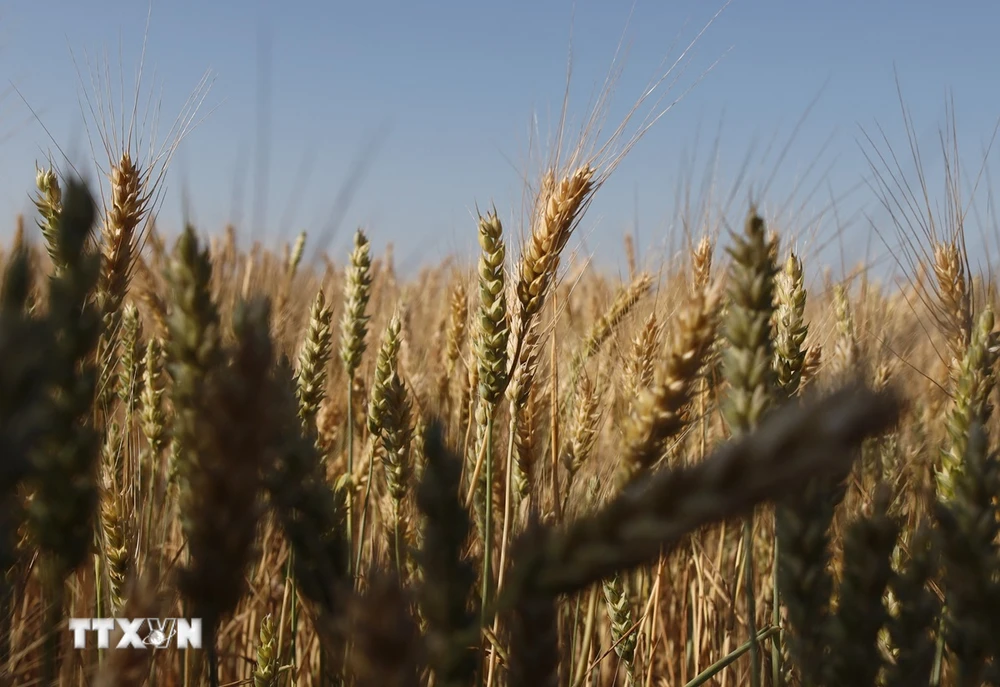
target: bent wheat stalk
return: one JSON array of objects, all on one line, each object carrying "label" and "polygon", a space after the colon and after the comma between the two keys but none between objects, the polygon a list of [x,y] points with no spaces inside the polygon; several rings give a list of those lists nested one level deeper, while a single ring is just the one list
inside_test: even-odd
[{"label": "bent wheat stalk", "polygon": [[600,510],[559,529],[549,527],[528,535],[511,575],[507,603],[513,600],[510,595],[546,593],[551,595],[575,593],[605,577],[626,572],[671,550],[684,536],[702,526],[744,514],[759,504],[799,488],[805,480],[831,471],[842,470],[853,460],[853,451],[864,438],[889,428],[898,418],[902,402],[889,391],[878,392],[862,387],[849,387],[800,407],[790,407],[769,417],[757,430],[719,448],[714,455],[695,465],[657,473],[624,489],[619,496]]}]

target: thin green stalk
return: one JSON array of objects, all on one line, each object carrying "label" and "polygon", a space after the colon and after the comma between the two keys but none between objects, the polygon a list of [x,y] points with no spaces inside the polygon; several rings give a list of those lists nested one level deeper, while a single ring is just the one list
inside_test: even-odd
[{"label": "thin green stalk", "polygon": [[687,683],[684,687],[699,687],[708,683],[710,679],[714,677],[749,651],[751,651],[753,646],[779,633],[781,628],[769,627],[758,633],[750,640],[737,648],[729,654],[707,668]]},{"label": "thin green stalk", "polygon": [[394,502],[393,509],[393,514],[394,550],[394,554],[397,572],[400,580],[403,580],[403,571],[401,547],[400,517],[399,506],[399,502]]},{"label": "thin green stalk", "polygon": [[[780,605],[780,598],[778,580],[778,569],[779,543],[776,535],[774,541],[772,580],[772,597],[773,601],[772,616],[772,626],[780,629],[781,622]],[[772,686],[777,687],[783,687],[783,682],[781,642],[782,637],[780,631],[771,642],[772,670]]]},{"label": "thin green stalk", "polygon": [[751,661],[751,687],[760,687],[761,683],[760,677],[760,651],[756,625],[756,602],[754,576],[753,543],[753,527],[754,521],[752,513],[744,522],[744,538],[745,544],[744,563],[745,588],[747,596],[747,619],[750,636],[749,645]]},{"label": "thin green stalk", "polygon": [[[364,535],[370,498],[374,467],[375,447],[374,442],[369,455],[368,475],[365,494],[363,502],[358,535],[358,548],[355,566],[355,570],[360,570],[361,566],[361,560],[363,549]],[[372,441],[375,441],[374,436]]]},{"label": "thin green stalk", "polygon": [[[506,460],[504,514],[501,538],[501,549],[498,574],[498,588],[502,588],[506,566],[507,550],[512,516],[513,486],[513,457],[515,448],[514,441],[515,434],[514,429],[514,417],[512,413],[511,422],[511,430],[508,437],[507,455]],[[490,655],[487,677],[486,687],[492,687],[496,662],[497,652],[493,651]],[[495,635],[499,631],[499,619],[494,617],[492,630]]]},{"label": "thin green stalk", "polygon": [[[346,452],[347,474],[348,480],[352,479],[354,474],[354,452],[353,448],[354,428],[353,405],[353,375],[349,375],[347,382],[347,409],[346,413],[347,417],[346,435]],[[347,545],[347,552],[353,551],[353,487],[345,499],[346,516],[345,514]],[[351,555],[347,555],[348,574],[353,575],[355,568],[352,567]]]},{"label": "thin green stalk", "polygon": [[484,511],[484,546],[482,584],[482,593],[483,623],[486,619],[485,610],[490,602],[490,588],[492,544],[492,518],[493,452],[493,443],[495,408],[491,405],[487,409],[487,414],[485,433],[485,461],[484,468],[485,476]]},{"label": "thin green stalk", "polygon": [[499,575],[499,584],[502,584],[507,561],[508,542],[510,534],[513,505],[513,469],[515,445],[515,435],[513,421],[509,433],[506,459],[504,513],[504,518],[501,537],[501,553]]}]

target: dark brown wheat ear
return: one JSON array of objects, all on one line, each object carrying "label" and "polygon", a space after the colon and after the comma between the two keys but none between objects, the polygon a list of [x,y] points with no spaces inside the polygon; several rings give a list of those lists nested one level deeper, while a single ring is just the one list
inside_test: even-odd
[{"label": "dark brown wheat ear", "polygon": [[[107,661],[97,677],[96,684],[100,687],[129,687],[145,684],[156,657],[155,653],[145,649],[134,649],[110,651]],[[153,618],[162,616],[167,608],[167,594],[163,591],[157,591],[160,582],[158,574],[154,573],[141,579],[135,578],[131,581],[127,602],[122,610],[123,617],[130,618],[148,617]],[[111,646],[116,646],[123,633],[118,628],[112,637]]]},{"label": "dark brown wheat ear", "polygon": [[[508,687],[557,687],[560,683],[560,668],[566,658],[559,640],[559,609],[556,597],[543,591],[530,591],[521,595],[513,605],[507,617],[507,629],[509,637]],[[545,529],[540,523],[537,508],[531,508],[528,513],[528,526],[517,542],[513,553],[515,566],[522,557],[530,557],[534,549],[545,535]]]},{"label": "dark brown wheat ear", "polygon": [[363,595],[357,594],[347,601],[345,629],[353,644],[347,660],[346,669],[355,687],[419,687],[420,643],[415,622],[409,610],[410,601],[395,574],[375,572],[369,576],[369,587]]},{"label": "dark brown wheat ear", "polygon": [[478,621],[479,610],[475,592],[477,574],[472,562],[463,556],[471,525],[470,517],[460,499],[462,461],[459,456],[445,445],[443,427],[439,420],[430,420],[424,434],[425,466],[417,493],[417,504],[423,516],[423,536],[420,549],[416,556],[422,579],[416,591],[422,617],[426,624],[423,633],[428,666],[433,673],[435,683],[443,687],[461,687],[470,683],[474,678],[477,667],[477,655],[470,649],[477,641],[479,632]]}]

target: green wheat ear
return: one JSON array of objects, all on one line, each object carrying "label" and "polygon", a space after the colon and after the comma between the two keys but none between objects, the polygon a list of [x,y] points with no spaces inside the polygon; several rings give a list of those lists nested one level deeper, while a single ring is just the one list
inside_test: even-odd
[{"label": "green wheat ear", "polygon": [[96,205],[84,182],[72,180],[67,184],[57,226],[56,259],[65,269],[50,281],[47,320],[50,356],[46,378],[50,397],[46,414],[46,434],[33,456],[36,475],[34,496],[28,507],[29,521],[40,555],[47,602],[44,680],[53,682],[60,666],[60,644],[58,630],[66,597],[65,582],[86,560],[91,552],[99,498],[98,471],[101,437],[93,425],[98,372],[93,360],[101,333],[101,318],[93,299],[100,266],[99,256],[86,252],[86,244],[96,219]]},{"label": "green wheat ear", "polygon": [[[747,433],[758,425],[771,405],[775,386],[775,377],[773,369],[774,353],[771,328],[774,312],[774,281],[778,271],[775,262],[778,242],[767,240],[764,221],[752,208],[745,222],[744,236],[734,235],[729,252],[732,259],[728,283],[729,308],[724,320],[724,336],[728,343],[723,354],[724,375],[729,387],[722,406],[722,412],[732,434],[737,436]],[[754,578],[753,545],[754,520],[751,513],[744,525],[743,537],[744,555],[744,577],[748,602],[747,617],[751,648],[751,679],[754,686],[760,685],[760,662],[756,623],[756,595]]]},{"label": "green wheat ear", "polygon": [[972,425],[988,426],[993,408],[990,397],[996,384],[996,365],[1000,349],[1000,333],[994,331],[994,313],[988,307],[981,314],[972,333],[972,337],[964,356],[959,362],[952,408],[948,412],[946,422],[949,444],[942,453],[940,467],[936,474],[939,499],[947,503],[954,497],[955,482],[962,470]]},{"label": "green wheat ear", "polygon": [[323,291],[319,290],[311,307],[309,324],[302,345],[299,356],[299,368],[297,376],[297,392],[300,416],[307,427],[315,425],[317,415],[326,393],[328,363],[332,354],[332,335],[331,331],[332,311],[326,304]]},{"label": "green wheat ear", "polygon": [[359,229],[354,236],[354,248],[350,256],[350,263],[345,274],[345,299],[344,312],[341,322],[340,356],[349,379],[353,377],[360,365],[362,357],[366,349],[367,324],[369,320],[366,310],[370,299],[372,279],[371,274],[370,243],[364,232]]},{"label": "green wheat ear", "polygon": [[804,344],[809,328],[805,321],[806,293],[801,262],[795,253],[790,253],[783,270],[778,276],[776,282],[775,339],[775,370],[776,382],[784,397],[791,398],[798,393],[801,383],[806,353]]},{"label": "green wheat ear", "polygon": [[729,386],[722,410],[731,431],[736,435],[749,431],[758,424],[771,403],[774,384],[772,362],[774,358],[771,325],[774,309],[774,281],[778,271],[773,259],[775,247],[766,237],[764,220],[752,210],[746,221],[744,235],[734,235],[729,252],[732,259],[727,290],[729,301],[723,327],[723,334],[729,345],[724,351],[724,373]]},{"label": "green wheat ear", "polygon": [[96,218],[96,207],[88,189],[82,182],[70,181],[65,191],[58,227],[58,258],[66,267],[50,284],[48,321],[54,336],[49,374],[52,395],[49,430],[44,449],[36,453],[35,460],[40,481],[30,508],[37,543],[50,562],[55,579],[63,580],[82,564],[91,550],[90,540],[98,503],[97,469],[101,438],[92,423],[91,414],[96,392],[97,372],[92,359],[100,333],[100,317],[92,298],[98,275],[99,257],[85,252],[85,245]]},{"label": "green wheat ear", "polygon": [[1000,492],[1000,461],[995,450],[990,447],[988,434],[980,422],[973,420],[970,426],[961,471],[954,476],[951,501],[935,503],[934,512],[937,523],[937,544],[942,556],[945,611],[945,641],[950,652],[949,662],[955,673],[956,684],[983,684],[987,679],[989,657],[996,658],[1000,643],[996,634],[997,609],[1000,605],[1000,590],[997,585],[997,575],[1000,570],[1000,552],[996,543],[1000,534],[995,502],[996,494]]},{"label": "green wheat ear", "polygon": [[61,239],[59,227],[63,204],[63,195],[61,185],[55,172],[52,168],[42,169],[36,167],[36,186],[38,190],[38,194],[34,202],[39,214],[38,225],[44,238],[49,256],[53,264],[54,276],[58,276],[65,270],[66,266],[60,244]]},{"label": "green wheat ear", "polygon": [[259,635],[259,642],[257,650],[257,663],[253,678],[254,687],[277,687],[279,678],[279,655],[277,650],[275,630],[270,613],[261,620]]}]

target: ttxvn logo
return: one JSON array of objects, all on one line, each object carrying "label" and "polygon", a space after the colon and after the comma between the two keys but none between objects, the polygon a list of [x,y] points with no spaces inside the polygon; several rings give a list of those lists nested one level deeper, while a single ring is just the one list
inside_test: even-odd
[{"label": "ttxvn logo", "polygon": [[135,619],[113,618],[70,618],[69,629],[73,632],[75,649],[87,649],[87,633],[97,632],[97,648],[104,649],[110,648],[112,633],[117,626],[123,635],[114,648],[119,649],[161,649],[170,646],[172,640],[177,649],[202,648],[202,623],[200,618],[191,619],[175,618],[139,618]]}]

